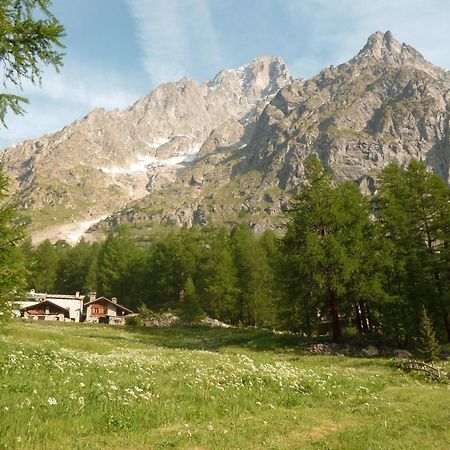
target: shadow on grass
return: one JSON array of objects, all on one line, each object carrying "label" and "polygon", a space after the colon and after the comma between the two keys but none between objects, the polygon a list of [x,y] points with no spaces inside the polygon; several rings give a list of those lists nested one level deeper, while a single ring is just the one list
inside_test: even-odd
[{"label": "shadow on grass", "polygon": [[276,334],[267,330],[228,328],[213,328],[206,326],[179,326],[181,327],[161,328],[131,327],[126,329],[147,343],[166,348],[217,351],[224,348],[241,348],[254,351],[285,351],[288,349],[299,351],[311,342],[301,336],[288,334]]},{"label": "shadow on grass", "polygon": [[[360,339],[350,339],[342,346],[333,347],[332,354],[326,352],[310,353],[308,348],[314,344],[321,343],[331,347],[330,336],[308,338],[292,334],[280,334],[267,330],[248,328],[213,328],[205,325],[189,326],[176,326],[167,328],[137,327],[132,326],[118,327],[104,324],[66,323],[33,321],[34,323],[22,322],[28,326],[16,326],[14,333],[17,338],[28,336],[30,332],[37,333],[39,340],[49,339],[67,347],[89,351],[104,353],[115,347],[132,347],[136,345],[140,347],[153,346],[170,349],[177,349],[236,352],[247,351],[261,352],[290,353],[290,357],[297,358],[304,356],[334,358],[344,356],[361,359],[361,365],[371,365],[367,357],[361,351],[367,344],[366,339],[359,343]],[[383,351],[380,341],[372,343],[382,351],[373,360],[393,356]],[[56,334],[51,331],[57,331],[63,335]]]}]

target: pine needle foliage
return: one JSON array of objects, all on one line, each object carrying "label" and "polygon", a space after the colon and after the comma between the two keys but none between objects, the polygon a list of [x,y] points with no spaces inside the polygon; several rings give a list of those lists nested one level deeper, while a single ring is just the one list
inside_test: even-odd
[{"label": "pine needle foliage", "polygon": [[184,295],[182,305],[182,312],[181,316],[184,321],[190,323],[194,323],[199,321],[204,315],[203,311],[200,305],[199,299],[192,278],[189,277],[186,282],[184,288]]},{"label": "pine needle foliage", "polygon": [[[21,89],[23,80],[28,80],[33,84],[41,84],[42,70],[44,66],[51,65],[57,70],[62,66],[63,54],[57,50],[63,47],[61,40],[64,35],[64,28],[50,12],[51,0],[1,0],[0,5],[0,59],[3,75],[3,88],[10,86]],[[14,94],[0,92],[0,122],[5,126],[5,117],[8,110],[20,115],[25,112],[23,107],[28,101],[25,97]]]},{"label": "pine needle foliage", "polygon": [[426,361],[434,362],[439,359],[439,353],[441,348],[437,338],[433,324],[425,306],[422,307],[421,320],[420,334],[419,343],[419,351],[423,354]]}]

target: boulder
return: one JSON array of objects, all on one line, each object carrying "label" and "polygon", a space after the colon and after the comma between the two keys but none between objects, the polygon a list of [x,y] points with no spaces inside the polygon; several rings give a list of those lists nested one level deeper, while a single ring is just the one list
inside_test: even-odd
[{"label": "boulder", "polygon": [[400,359],[409,359],[413,356],[412,355],[409,351],[402,349],[395,349],[393,353],[395,358]]},{"label": "boulder", "polygon": [[379,354],[379,350],[374,346],[370,345],[369,346],[363,349],[362,352],[363,355],[369,357],[374,357],[378,355]]}]

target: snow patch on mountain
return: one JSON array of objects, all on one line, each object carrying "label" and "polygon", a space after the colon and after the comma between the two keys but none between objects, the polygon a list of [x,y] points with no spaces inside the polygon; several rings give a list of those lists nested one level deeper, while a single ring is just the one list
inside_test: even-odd
[{"label": "snow patch on mountain", "polygon": [[188,151],[180,155],[165,159],[160,159],[147,155],[138,155],[137,160],[126,167],[101,167],[100,170],[105,173],[113,175],[139,173],[139,172],[143,173],[147,172],[149,166],[173,166],[194,161],[200,149],[200,144],[193,144]]}]

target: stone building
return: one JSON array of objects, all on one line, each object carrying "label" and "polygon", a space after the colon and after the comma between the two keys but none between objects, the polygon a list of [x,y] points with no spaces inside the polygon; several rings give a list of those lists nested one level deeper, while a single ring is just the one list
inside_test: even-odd
[{"label": "stone building", "polygon": [[97,299],[94,292],[90,297],[90,301],[84,304],[85,321],[93,323],[107,323],[117,325],[121,325],[125,323],[125,316],[133,314],[133,311],[117,303],[117,298],[109,299],[105,297],[98,297]]}]

